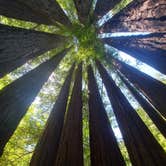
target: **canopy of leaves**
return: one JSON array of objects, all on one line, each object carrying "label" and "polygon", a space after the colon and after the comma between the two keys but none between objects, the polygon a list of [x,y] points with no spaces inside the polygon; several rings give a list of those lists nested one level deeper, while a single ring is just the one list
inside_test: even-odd
[{"label": "canopy of leaves", "polygon": [[[79,64],[82,60],[84,62],[83,85],[83,123],[84,161],[85,166],[89,166],[90,164],[89,130],[89,126],[88,121],[89,117],[88,110],[88,96],[87,81],[86,68],[90,63],[93,65],[98,82],[98,86],[106,108],[112,127],[115,131],[118,127],[115,117],[113,113],[106,93],[105,92],[103,84],[99,77],[93,62],[94,59],[99,59],[109,68],[110,72],[115,73],[110,62],[109,65],[105,60],[105,47],[101,40],[98,36],[99,28],[94,21],[93,14],[89,19],[88,23],[84,25],[79,22],[76,9],[75,8],[73,0],[57,0],[72,23],[72,26],[67,28],[63,25],[56,23],[55,26],[41,25],[38,24],[0,16],[0,23],[12,26],[35,30],[55,34],[59,34],[68,37],[68,42],[63,44],[61,48],[57,48],[49,51],[38,57],[29,61],[24,65],[0,79],[0,90],[4,88],[4,87],[20,77],[40,64],[53,56],[64,48],[71,47],[71,49],[56,70],[51,76],[38,95],[34,102],[28,110],[27,114],[22,120],[14,134],[6,146],[3,156],[0,159],[0,165],[9,166],[18,166],[28,166],[36,144],[44,128],[47,119],[58,94],[70,65],[75,61]],[[135,104],[138,113],[155,137],[166,151],[166,140],[152,122],[139,105]],[[127,165],[131,165],[130,160],[121,135],[119,134],[117,138],[120,148]],[[111,12],[115,14],[125,7],[132,0],[122,0]],[[108,53],[118,56],[117,50],[113,49]],[[122,82],[116,78],[120,88],[124,89]],[[166,83],[166,79],[160,75],[156,77]],[[131,103],[133,103],[132,98],[129,93],[126,93]],[[95,0],[92,5],[95,6]]]}]

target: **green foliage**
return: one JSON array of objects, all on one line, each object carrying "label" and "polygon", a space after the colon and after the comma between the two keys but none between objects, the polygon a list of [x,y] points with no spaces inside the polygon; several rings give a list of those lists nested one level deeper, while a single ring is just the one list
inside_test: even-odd
[{"label": "green foliage", "polygon": [[89,133],[89,114],[88,99],[88,90],[87,81],[88,83],[87,76],[88,78],[87,72],[83,72],[83,88],[82,92],[83,108],[83,124],[82,122],[83,126],[83,143],[84,163],[85,166],[90,166],[90,148]]},{"label": "green foliage", "polygon": [[127,149],[125,146],[124,142],[122,141],[119,142],[119,147],[125,161],[126,165],[127,166],[131,166],[132,164],[131,163]]},{"label": "green foliage", "polygon": [[[26,115],[25,116],[22,120],[14,134],[9,141],[5,148],[3,155],[0,159],[0,165],[10,166],[12,165],[17,166],[19,162],[19,166],[28,166],[32,155],[36,144],[41,135],[42,132],[52,107],[55,102],[56,98],[58,95],[61,87],[69,69],[71,63],[67,64],[68,59],[67,61],[68,56],[66,56],[60,65],[45,84],[38,95],[34,102],[28,110]],[[21,74],[20,72],[22,71],[20,71],[10,74],[11,75],[5,77],[0,81],[0,85],[2,84],[4,88],[4,86],[13,80],[9,79],[9,82],[7,78],[14,77],[19,77],[17,76]],[[32,68],[31,64],[30,65]]]},{"label": "green foliage", "polygon": [[12,80],[10,76],[11,75],[6,75],[6,76],[0,79],[0,90],[4,88],[6,86],[12,82]]},{"label": "green foliage", "polygon": [[76,10],[73,0],[57,0],[57,1],[61,6],[63,10],[64,8],[64,10],[66,14],[69,18],[71,21],[71,22],[75,24],[75,23],[79,23]]},{"label": "green foliage", "polygon": [[35,23],[25,21],[13,19],[14,18],[9,18],[4,16],[0,16],[0,23],[3,24],[11,26],[19,27],[27,29],[31,29],[37,26],[37,24]]},{"label": "green foliage", "polygon": [[19,126],[10,140],[6,146],[4,153],[0,160],[0,165],[5,166],[18,166],[18,162],[19,164],[19,166],[28,166],[29,164],[30,159],[34,150],[35,145],[41,134],[46,117],[43,114],[42,115],[40,110],[36,110],[34,105],[32,105],[29,109],[27,114],[26,115],[20,123]]},{"label": "green foliage", "polygon": [[[69,42],[63,44],[60,48],[51,50],[42,55],[35,59],[30,60],[26,64],[7,75],[0,80],[0,90],[9,84],[13,81],[34,68],[41,63],[55,55],[63,49],[72,46],[71,50],[69,51],[67,55],[57,69],[52,75],[39,94],[38,93],[37,99],[33,105],[29,109],[26,115],[22,120],[14,134],[11,138],[6,147],[3,155],[0,160],[0,165],[5,166],[28,166],[36,144],[41,134],[50,111],[55,100],[59,92],[65,77],[72,63],[76,61],[77,63],[84,62],[84,71],[86,71],[86,67],[90,64],[94,65],[92,61],[96,58],[102,60],[106,64],[104,53],[104,45],[100,40],[97,35],[98,30],[96,26],[90,23],[83,25],[79,23],[76,10],[74,5],[73,0],[56,0],[58,1],[73,24],[72,27],[68,28],[58,23],[53,26],[41,25],[34,23],[13,19],[2,16],[0,16],[0,23],[12,26],[35,30],[49,33],[58,34],[65,36],[69,38]],[[89,166],[90,164],[89,130],[88,116],[88,104],[87,76],[86,72],[83,72],[83,138],[84,156],[84,160],[85,166]],[[166,140],[161,134],[147,115],[140,109],[136,112],[138,112],[141,117],[159,142],[163,147],[166,151]],[[126,162],[126,165],[131,165],[126,148],[122,139],[118,140],[119,146]],[[114,14],[118,12],[133,0],[122,0],[113,10]],[[98,84],[100,85],[99,89],[101,90],[104,97],[103,99],[104,101],[106,95],[103,91],[103,86],[101,82]],[[112,120],[114,115],[110,112],[108,112],[109,119]],[[109,50],[111,54],[117,56],[116,51],[112,49],[113,50]],[[109,55],[110,65],[112,60]],[[109,66],[110,70],[113,70],[112,66]]]},{"label": "green foliage", "polygon": [[138,108],[137,112],[142,119],[143,121],[154,136],[159,143],[163,148],[166,152],[166,138],[163,137],[165,136],[163,136],[155,125],[146,113],[142,108]]},{"label": "green foliage", "polygon": [[75,37],[77,40],[78,44],[75,46],[78,47],[78,54],[83,54],[81,55],[85,57],[81,58],[85,60],[87,59],[90,59],[103,57],[104,51],[104,47],[100,40],[98,39],[97,35],[97,31],[95,27],[96,26],[91,25],[87,25],[83,27],[82,26],[78,26],[74,27],[72,31],[73,37]]},{"label": "green foliage", "polygon": [[87,63],[96,58],[101,59],[104,57],[104,46],[103,44],[97,36],[97,30],[95,26],[87,24],[88,25],[77,24],[73,24],[71,28],[63,27],[65,26],[60,25],[61,27],[59,31],[56,32],[69,38],[71,45],[73,45],[73,49],[72,50],[71,55],[74,60],[79,63],[79,62],[83,61]]},{"label": "green foliage", "polygon": [[112,11],[114,15],[115,14],[118,13],[120,11],[130,3],[134,0],[121,0],[121,2],[117,5],[115,7]]}]

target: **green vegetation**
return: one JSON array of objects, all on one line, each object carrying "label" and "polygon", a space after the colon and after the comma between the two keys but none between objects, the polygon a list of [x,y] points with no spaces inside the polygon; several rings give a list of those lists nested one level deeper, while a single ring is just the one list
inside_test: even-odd
[{"label": "green vegetation", "polygon": [[32,105],[29,109],[29,111],[21,122],[18,128],[8,143],[3,155],[0,161],[0,165],[4,165],[9,166],[14,165],[18,165],[18,163],[22,166],[27,165],[33,152],[35,144],[37,141],[40,135],[44,125],[46,118],[39,108],[37,111],[35,105]]},{"label": "green vegetation", "polygon": [[[13,19],[2,16],[0,16],[0,23],[12,26],[18,27],[51,33],[60,34],[69,38],[69,42],[64,45],[60,48],[51,50],[35,59],[28,61],[27,64],[22,66],[16,70],[11,73],[0,79],[0,90],[2,89],[16,79],[20,77],[54,55],[65,47],[73,46],[58,68],[51,76],[40,92],[36,99],[29,109],[26,115],[22,120],[17,129],[5,148],[4,154],[0,159],[0,165],[5,166],[28,166],[36,144],[42,132],[49,114],[59,92],[69,67],[74,61],[78,62],[84,61],[84,67],[91,63],[96,58],[104,62],[104,46],[98,37],[97,34],[98,29],[92,24],[83,25],[79,23],[74,5],[72,0],[58,0],[58,1],[65,11],[73,24],[72,28],[67,28],[61,25],[54,26],[38,25],[34,23],[27,22]],[[83,93],[83,99],[84,103],[83,112],[83,126],[84,158],[85,166],[89,166],[90,164],[89,132],[88,115],[88,108],[87,103],[88,99],[87,80],[87,76],[84,72]],[[138,107],[138,112],[141,117],[159,142],[163,147],[166,151],[166,142],[164,137],[160,133],[148,116]],[[126,151],[123,140],[119,140],[119,146],[124,156],[127,165],[130,165],[130,162],[127,151]],[[115,13],[124,7],[130,1],[124,1],[114,9]],[[114,115],[108,112],[109,119],[111,119]],[[100,90],[102,91],[102,82],[99,85]],[[163,82],[166,82],[164,79]]]}]

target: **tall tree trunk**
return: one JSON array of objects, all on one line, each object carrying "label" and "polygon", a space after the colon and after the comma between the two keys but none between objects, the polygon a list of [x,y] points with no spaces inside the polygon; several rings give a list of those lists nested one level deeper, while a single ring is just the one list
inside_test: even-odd
[{"label": "tall tree trunk", "polygon": [[165,14],[166,6],[165,0],[134,0],[121,11],[114,16],[110,21],[105,24],[103,28],[105,32],[166,32],[166,18]]},{"label": "tall tree trunk", "polygon": [[83,149],[82,130],[82,64],[79,64],[76,73],[74,85],[70,101],[66,117],[64,126],[62,132],[62,134],[60,142],[57,156],[56,161],[54,165],[57,166],[83,166]]},{"label": "tall tree trunk", "polygon": [[53,166],[56,159],[56,157],[60,140],[61,132],[63,127],[64,121],[64,117],[66,110],[69,93],[70,86],[72,77],[72,75],[74,68],[75,64],[74,66],[73,64],[66,79],[63,85],[55,104],[49,117],[44,131],[37,145],[30,164],[32,166]]},{"label": "tall tree trunk", "polygon": [[91,66],[89,66],[88,71],[88,77],[89,97],[89,109],[90,115],[89,119],[90,133],[90,139],[91,159],[91,165],[94,166],[120,166],[125,165],[125,163],[121,154],[115,137],[105,110],[100,96],[95,78]]},{"label": "tall tree trunk", "polygon": [[118,3],[120,3],[121,0],[97,0],[96,7],[94,13],[95,16],[99,18],[103,16],[108,12],[114,8]]},{"label": "tall tree trunk", "polygon": [[21,20],[34,22],[39,24],[54,25],[56,21],[67,26],[71,26],[71,23],[68,18],[65,14],[56,0],[36,0],[38,1],[32,0],[25,1],[23,0],[0,0],[0,14],[5,16]]},{"label": "tall tree trunk", "polygon": [[148,129],[136,112],[131,106],[127,99],[125,97],[112,79],[108,74],[105,68],[101,65],[99,61],[97,61],[97,65],[98,69],[106,88],[108,96],[110,100],[117,120],[121,131],[123,136],[124,141],[128,151],[132,163],[134,166],[151,165],[149,166],[165,165],[166,163],[165,153],[164,151],[152,134]]},{"label": "tall tree trunk", "polygon": [[0,109],[0,154],[2,154],[3,149],[17,127],[22,118],[25,114],[28,108],[33,101],[45,82],[46,82],[48,78],[55,68],[56,68],[60,61],[65,55],[67,51],[67,49],[62,52],[58,54],[51,59],[45,62],[38,67],[31,71],[26,74],[20,78],[4,88],[0,93],[0,104],[1,102]]},{"label": "tall tree trunk", "polygon": [[165,37],[166,33],[154,33],[144,36],[143,35],[137,36],[119,37],[118,37],[110,39],[104,39],[104,41],[114,47],[132,56],[141,61],[146,63],[163,73],[166,74],[166,66],[165,68],[166,60],[166,39]]},{"label": "tall tree trunk", "polygon": [[90,13],[90,10],[92,6],[92,1],[94,0],[80,0],[82,1],[78,0],[74,0],[75,6],[77,10],[78,17],[81,23],[86,24],[88,22],[88,18]]},{"label": "tall tree trunk", "polygon": [[123,82],[124,82],[127,87],[131,92],[134,96],[135,98],[143,108],[144,110],[149,116],[153,122],[157,127],[160,131],[165,137],[166,139],[166,122],[157,112],[150,104],[150,103],[147,102],[135,88],[131,85],[130,84],[118,71],[118,74]]},{"label": "tall tree trunk", "polygon": [[20,28],[11,27],[0,24],[0,77],[1,77],[24,64],[28,60],[38,56],[54,48],[59,47],[67,41],[67,38],[57,35],[30,30],[28,30]]},{"label": "tall tree trunk", "polygon": [[133,83],[135,87],[137,87],[147,98],[152,104],[152,105],[156,107],[159,112],[166,118],[166,108],[165,104],[166,94],[166,85],[157,80],[142,72],[138,70],[133,67],[128,65],[123,62],[116,59],[114,65],[115,63],[116,68],[127,77],[129,81]]}]

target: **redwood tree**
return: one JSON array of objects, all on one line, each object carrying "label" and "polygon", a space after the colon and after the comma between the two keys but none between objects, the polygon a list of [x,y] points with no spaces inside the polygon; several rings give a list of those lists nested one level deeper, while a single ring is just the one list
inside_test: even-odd
[{"label": "redwood tree", "polygon": [[105,39],[103,40],[108,44],[109,44],[119,50],[124,52],[149,65],[153,67],[163,73],[166,74],[166,66],[165,68],[166,60],[166,41],[165,37],[166,33],[153,33],[145,36],[144,35],[134,36],[120,37]]},{"label": "redwood tree", "polygon": [[66,79],[62,87],[58,97],[54,106],[51,112],[47,121],[46,126],[42,135],[37,145],[30,164],[32,166],[47,166],[45,165],[51,166],[53,165],[56,158],[57,153],[59,145],[61,134],[62,128],[63,128],[65,112],[66,112],[67,102],[69,94],[70,86],[72,77],[73,69],[74,71],[74,66],[73,64]]},{"label": "redwood tree", "polygon": [[81,23],[86,24],[88,21],[89,16],[91,7],[92,7],[92,1],[94,0],[87,0],[81,1],[83,0],[79,1],[81,0],[74,0],[75,6],[77,10],[78,17]]},{"label": "redwood tree", "polygon": [[67,50],[64,50],[64,51],[58,54],[51,59],[45,62],[33,70],[29,72],[4,88],[0,93],[0,104],[1,102],[0,109],[0,154],[2,154],[3,149],[17,127],[22,118],[25,114],[28,108],[35,98],[45,82],[46,82],[51,73],[52,73],[59,63],[61,59],[65,56]]},{"label": "redwood tree", "polygon": [[166,32],[166,24],[165,11],[166,9],[165,0],[134,0],[122,10],[111,18],[104,26],[104,28],[103,26],[104,32]]},{"label": "redwood tree", "polygon": [[116,166],[120,166],[125,165],[125,163],[121,154],[115,137],[113,131],[111,127],[104,107],[100,96],[95,78],[91,66],[89,66],[88,69],[88,77],[89,97],[89,110],[90,114],[89,118],[90,136],[90,140],[91,160],[91,165],[94,166],[111,166],[109,165]]},{"label": "redwood tree", "polygon": [[131,85],[119,72],[118,76],[119,75],[121,79],[125,84],[127,87],[131,92],[134,96],[135,98],[143,108],[149,116],[153,122],[164,136],[166,137],[166,122],[159,114],[154,108],[155,107],[152,107],[148,101],[142,96],[141,95],[136,89],[136,88]]},{"label": "redwood tree", "polygon": [[153,166],[160,165],[165,165],[166,163],[165,152],[143,122],[134,109],[133,109],[128,101],[122,93],[120,89],[117,87],[115,83],[109,75],[106,70],[100,63],[101,62],[97,61],[97,66],[107,91],[108,96],[112,105],[113,109],[121,131],[123,136],[124,141],[128,151],[132,164],[136,166],[145,165],[149,165]]},{"label": "redwood tree", "polygon": [[121,0],[97,0],[96,7],[94,13],[94,14],[96,17],[100,17],[104,16],[108,12],[114,8]]},{"label": "redwood tree", "polygon": [[82,63],[80,63],[76,71],[75,78],[74,86],[73,88],[71,97],[67,112],[66,118],[64,124],[63,130],[62,131],[62,135],[60,140],[58,152],[55,164],[53,165],[58,166],[66,166],[64,165],[73,166],[83,166],[83,149],[82,130]]},{"label": "redwood tree", "polygon": [[59,35],[55,35],[47,33],[30,30],[23,29],[21,28],[11,27],[4,25],[0,24],[0,77],[1,77],[27,62],[28,60],[38,56],[54,48],[60,47],[63,44],[68,40],[64,37]]},{"label": "redwood tree", "polygon": [[55,25],[56,20],[57,21],[66,26],[71,26],[71,23],[68,18],[63,11],[60,6],[56,1],[57,0],[36,0],[38,1],[32,0],[25,1],[23,0],[0,0],[0,15],[3,15],[9,17],[26,21],[29,21],[34,22],[40,24]]},{"label": "redwood tree", "polygon": [[144,73],[129,65],[123,62],[116,59],[114,65],[115,63],[116,68],[128,78],[128,80],[134,84],[147,98],[156,108],[165,118],[166,116],[165,104],[166,92],[166,85],[159,81]]},{"label": "redwood tree", "polygon": [[[166,34],[165,17],[164,13],[166,8],[165,0],[134,0],[117,14],[111,18],[107,15],[110,20],[101,28],[97,19],[103,16],[111,9],[113,15],[130,0],[67,0],[0,0],[0,21],[5,24],[21,26],[29,20],[30,24],[36,23],[33,29],[44,23],[39,30],[49,30],[50,33],[41,32],[12,27],[4,25],[0,25],[0,78],[33,59],[35,61],[36,57],[53,49],[59,50],[63,46],[69,44],[73,46],[70,55],[60,67],[66,69],[70,60],[78,62],[82,61],[86,62],[85,66],[93,64],[96,57],[104,61],[104,45],[99,38],[99,33],[106,32],[150,32],[150,34],[133,35],[125,37],[116,37],[104,40],[110,45],[131,55],[137,59],[150,65],[161,72],[166,73],[165,65],[166,63],[166,45],[165,38]],[[125,165],[120,152],[114,135],[100,97],[93,72],[90,66],[88,72],[89,78],[85,73],[83,85],[82,82],[82,63],[73,74],[74,79],[70,96],[70,83],[72,75],[72,68],[61,91],[48,120],[47,124],[42,136],[39,141],[30,165],[83,166],[83,148],[84,144],[82,139],[82,131],[86,125],[82,127],[82,87],[86,87],[86,81],[89,82],[90,139],[91,157],[92,165]],[[103,80],[117,120],[133,165],[136,166],[148,165],[153,166],[162,166],[166,165],[165,153],[161,147],[133,108],[104,68],[98,61],[97,65]],[[50,75],[68,50],[64,51],[39,66],[35,69],[29,72],[0,91],[0,153],[2,153],[4,146],[9,140],[30,105]],[[121,74],[140,92],[150,101],[148,102],[140,97],[136,92],[137,98],[151,118],[161,131],[165,133],[162,116],[166,117],[165,108],[166,86],[159,81],[119,61],[112,58],[112,67]],[[72,1],[74,2],[80,23],[73,20],[76,16],[69,10]],[[15,150],[18,156],[20,151],[31,150],[31,145],[26,146],[29,142],[24,146],[21,140],[23,150]],[[3,158],[10,160],[11,157],[5,157],[9,150],[14,148],[11,141],[4,154]],[[0,80],[0,88],[7,79],[13,76],[13,72]],[[20,164],[16,155],[12,155],[12,161],[17,161],[16,165]],[[30,132],[31,134],[20,135],[26,139],[34,132]],[[72,24],[65,13],[76,23]],[[42,104],[42,109],[45,108],[45,100]],[[87,157],[87,149],[85,147],[85,156]],[[35,139],[29,144],[34,145]],[[93,12],[94,3],[96,3],[96,7]],[[84,138],[87,138],[87,129]],[[62,35],[55,35],[56,32]],[[26,156],[26,163],[29,158]],[[60,6],[64,6],[63,10]],[[87,93],[83,93],[87,97]],[[46,58],[49,58],[46,53]]]}]

